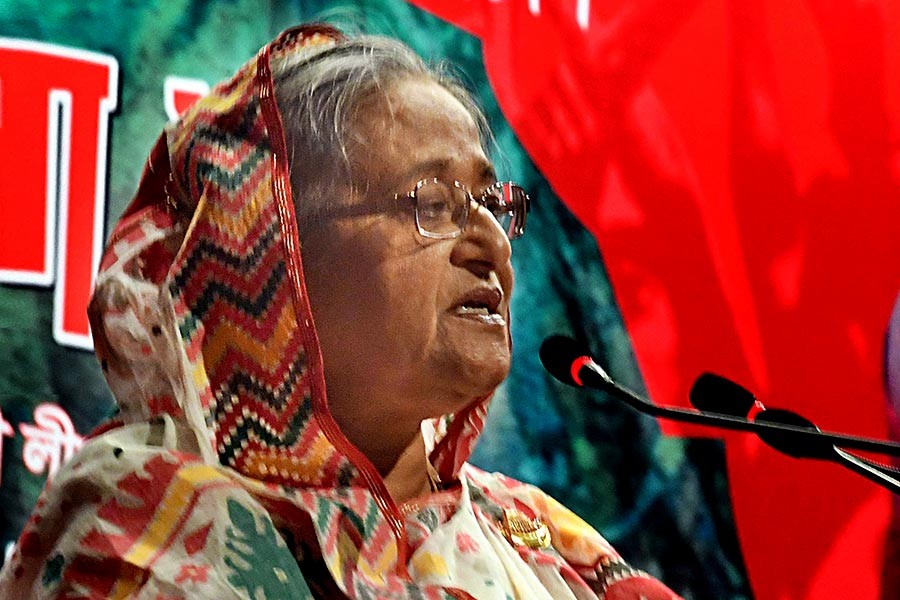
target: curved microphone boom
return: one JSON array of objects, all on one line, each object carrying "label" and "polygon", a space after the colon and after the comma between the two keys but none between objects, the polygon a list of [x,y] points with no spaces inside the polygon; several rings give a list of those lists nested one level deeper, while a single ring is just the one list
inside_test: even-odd
[{"label": "curved microphone boom", "polygon": [[880,440],[825,431],[790,423],[781,423],[762,420],[753,421],[742,416],[657,405],[614,381],[593,359],[581,344],[564,336],[552,336],[544,341],[540,350],[541,361],[550,374],[566,384],[602,390],[625,402],[634,409],[652,416],[701,425],[773,436],[791,436],[793,443],[820,444],[826,442],[842,448],[849,448],[900,457],[900,444]]}]

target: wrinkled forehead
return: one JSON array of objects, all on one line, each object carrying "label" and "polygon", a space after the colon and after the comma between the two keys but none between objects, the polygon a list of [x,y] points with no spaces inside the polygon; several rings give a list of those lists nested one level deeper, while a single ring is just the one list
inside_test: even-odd
[{"label": "wrinkled forehead", "polygon": [[354,183],[388,192],[425,177],[444,176],[462,181],[472,186],[480,185],[493,178],[493,169],[486,155],[482,133],[472,113],[448,88],[433,80],[403,79],[377,90],[362,101],[353,115],[348,150]]}]

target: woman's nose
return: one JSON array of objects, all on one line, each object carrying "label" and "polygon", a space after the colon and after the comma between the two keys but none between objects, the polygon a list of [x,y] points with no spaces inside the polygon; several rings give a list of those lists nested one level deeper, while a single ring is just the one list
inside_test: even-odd
[{"label": "woman's nose", "polygon": [[498,272],[510,267],[511,245],[506,233],[491,213],[484,207],[473,201],[470,206],[467,221],[454,249],[452,260],[458,264],[467,268],[482,277],[488,275],[491,271]]}]

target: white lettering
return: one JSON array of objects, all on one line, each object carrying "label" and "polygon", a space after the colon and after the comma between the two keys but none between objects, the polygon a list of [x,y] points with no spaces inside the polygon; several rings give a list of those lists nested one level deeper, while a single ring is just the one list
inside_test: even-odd
[{"label": "white lettering", "polygon": [[576,20],[581,29],[587,31],[589,24],[590,0],[577,0],[576,11]]},{"label": "white lettering", "polygon": [[69,415],[59,406],[49,403],[42,403],[35,408],[34,419],[36,425],[20,424],[19,429],[25,440],[23,451],[23,463],[33,474],[42,474],[46,469],[48,480],[52,478],[64,462],[68,461],[81,446],[84,439],[76,433]]}]

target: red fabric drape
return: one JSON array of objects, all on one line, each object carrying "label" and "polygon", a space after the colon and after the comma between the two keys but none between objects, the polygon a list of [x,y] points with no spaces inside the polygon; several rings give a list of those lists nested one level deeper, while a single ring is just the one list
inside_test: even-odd
[{"label": "red fabric drape", "polygon": [[[659,403],[686,405],[690,383],[704,369],[727,375],[755,390],[767,405],[792,408],[824,428],[880,437],[887,434],[881,367],[882,339],[900,284],[900,30],[900,1],[784,0],[767,2],[678,0],[555,1],[415,0],[416,4],[464,28],[483,40],[486,67],[500,105],[522,142],[558,194],[597,239],[651,396]],[[754,593],[759,598],[878,598],[881,593],[881,572],[890,507],[889,493],[835,465],[796,461],[778,454],[748,436],[727,437],[727,455],[735,517]],[[668,434],[709,434],[663,423]]]}]

